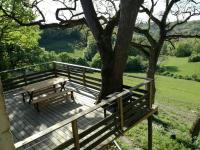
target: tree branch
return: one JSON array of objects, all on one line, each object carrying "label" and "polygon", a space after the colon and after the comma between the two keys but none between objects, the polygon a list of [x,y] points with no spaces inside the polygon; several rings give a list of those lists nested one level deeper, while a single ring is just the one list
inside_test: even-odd
[{"label": "tree branch", "polygon": [[130,46],[134,47],[140,50],[140,52],[141,50],[143,54],[148,58],[149,58],[150,54],[150,52],[151,46],[142,44],[141,43],[131,42]]},{"label": "tree branch", "polygon": [[173,35],[167,35],[166,38],[167,40],[172,39],[186,38],[200,38],[200,35],[195,34],[197,35],[187,35],[179,34],[175,34]]}]

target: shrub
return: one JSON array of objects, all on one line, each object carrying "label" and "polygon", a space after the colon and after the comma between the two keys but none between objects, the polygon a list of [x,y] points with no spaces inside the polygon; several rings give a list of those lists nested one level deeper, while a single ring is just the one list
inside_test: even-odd
[{"label": "shrub", "polygon": [[128,71],[132,71],[139,72],[144,71],[146,67],[146,63],[145,62],[141,56],[135,56],[137,57],[132,56],[128,58],[126,68],[125,70]]},{"label": "shrub", "polygon": [[194,53],[189,57],[188,62],[200,62],[200,54],[195,53],[194,55]]},{"label": "shrub", "polygon": [[78,59],[70,57],[66,52],[62,52],[64,53],[60,53],[59,56],[60,60],[63,62],[71,63],[85,66],[89,66],[88,62],[86,62],[88,61],[82,58],[76,58]]},{"label": "shrub", "polygon": [[92,58],[91,67],[97,68],[101,68],[102,64],[101,59],[99,53],[98,53]]},{"label": "shrub", "polygon": [[92,38],[93,39],[89,38],[87,43],[87,47],[85,48],[83,56],[86,60],[91,61],[93,57],[94,57],[97,52],[97,45],[94,39]]},{"label": "shrub", "polygon": [[176,49],[175,56],[178,57],[187,57],[191,55],[192,51],[192,47],[189,43],[185,42],[180,42],[182,43],[178,43]]},{"label": "shrub", "polygon": [[88,62],[86,62],[88,61],[82,58],[78,58],[77,60],[76,58],[75,64],[86,66],[89,66]]}]

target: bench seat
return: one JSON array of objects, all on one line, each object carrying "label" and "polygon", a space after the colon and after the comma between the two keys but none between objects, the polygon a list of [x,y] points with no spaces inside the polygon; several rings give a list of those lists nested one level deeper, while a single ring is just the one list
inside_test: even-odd
[{"label": "bench seat", "polygon": [[68,89],[64,91],[60,91],[55,93],[48,93],[34,98],[32,102],[31,100],[31,105],[32,103],[39,113],[39,103],[40,105],[44,105],[46,104],[58,102],[63,100],[67,100],[69,99],[69,95],[74,102],[73,90],[72,92],[71,88],[70,90]]}]

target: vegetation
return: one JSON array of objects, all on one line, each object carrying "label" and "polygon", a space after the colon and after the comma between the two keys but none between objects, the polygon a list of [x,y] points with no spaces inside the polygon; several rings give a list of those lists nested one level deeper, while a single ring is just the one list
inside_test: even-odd
[{"label": "vegetation", "polygon": [[[154,120],[153,149],[158,150],[165,150],[171,149],[176,150],[182,150],[190,148],[199,149],[200,147],[200,137],[196,143],[192,144],[190,136],[189,131],[192,125],[192,123],[195,119],[195,117],[200,110],[200,102],[196,97],[200,97],[199,88],[199,84],[198,82],[175,79],[168,77],[156,76],[156,83],[157,87],[156,102],[159,106],[159,114]],[[126,135],[132,140],[134,144],[140,147],[145,149],[147,146],[147,123],[143,121],[143,123],[130,130]],[[176,134],[176,139],[171,139],[171,135]]]},{"label": "vegetation", "polygon": [[[149,76],[153,78],[156,71],[165,76],[155,76],[157,90],[156,97],[156,102],[159,106],[159,115],[154,118],[154,141],[153,145],[155,150],[166,149],[200,149],[200,138],[195,143],[191,143],[189,132],[196,115],[200,111],[199,90],[199,82],[189,81],[190,80],[200,81],[200,41],[195,39],[179,40],[180,41],[173,40],[174,46],[167,42],[171,40],[170,36],[166,39],[161,39],[161,42],[154,43],[150,37],[152,45],[145,45],[149,42],[142,36],[135,36],[135,40],[140,44],[144,41],[144,48],[141,52],[138,47],[126,47],[129,40],[127,39],[126,44],[121,46],[128,52],[128,59],[126,64],[126,56],[123,52],[123,61],[121,62],[121,57],[114,59],[113,55],[117,52],[120,52],[117,46],[117,41],[126,37],[130,37],[131,30],[125,36],[124,27],[118,30],[123,33],[119,39],[110,32],[117,31],[114,24],[109,24],[108,28],[103,28],[99,22],[97,32],[90,33],[86,37],[79,27],[68,29],[58,29],[59,24],[55,28],[39,30],[37,26],[31,27],[23,27],[19,28],[15,22],[7,18],[0,24],[1,31],[0,38],[0,71],[33,64],[55,60],[99,68],[103,67],[104,73],[109,73],[104,78],[104,87],[109,87],[105,90],[111,92],[116,89],[111,89],[114,83],[113,78],[115,72],[119,67],[123,73],[123,67],[130,74],[136,74],[131,72],[140,72],[139,77],[151,64],[153,69]],[[146,136],[146,122],[133,128],[126,134],[133,142],[136,147],[146,148],[147,143]],[[168,33],[172,35],[176,33],[180,33],[195,34],[200,32],[199,25],[200,21],[192,21],[194,22],[184,23],[178,26],[172,31]],[[19,4],[17,13],[10,16],[14,17],[22,13],[24,17],[20,20],[21,22],[34,20],[35,17],[28,8],[24,13]],[[152,35],[153,40],[158,41],[158,28],[155,23],[150,25],[151,29],[148,33]],[[124,82],[130,85],[139,83],[139,81],[125,78]],[[165,61],[159,58],[157,62],[152,51],[157,53],[156,56],[157,58],[160,51]],[[131,149],[124,143],[119,144],[125,149]],[[176,22],[174,22],[163,26],[172,27]],[[119,14],[110,19],[115,22]],[[89,28],[93,28],[93,23],[88,23]],[[44,29],[45,23],[41,24],[37,24]],[[117,79],[122,76],[115,75]],[[87,30],[84,26],[82,30]],[[146,60],[150,60],[148,65]],[[149,26],[145,23],[144,27]],[[147,49],[151,49],[148,53]],[[8,10],[13,9],[8,7]],[[96,52],[100,51],[100,54]],[[115,87],[119,86],[120,83]],[[133,26],[133,21],[131,26]]]},{"label": "vegetation", "polygon": [[188,62],[188,58],[187,57],[183,58],[180,58],[168,56],[166,60],[161,64],[160,70],[160,74],[162,75],[169,76],[177,78],[180,78],[188,80],[194,80],[199,81],[200,77],[200,62]]}]

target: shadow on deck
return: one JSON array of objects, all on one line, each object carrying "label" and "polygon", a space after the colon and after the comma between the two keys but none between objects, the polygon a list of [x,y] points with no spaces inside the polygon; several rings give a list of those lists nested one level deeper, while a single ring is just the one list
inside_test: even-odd
[{"label": "shadow on deck", "polygon": [[[77,84],[69,83],[68,82],[67,86],[73,87],[78,91],[74,93],[75,102],[69,99],[55,104],[46,106],[41,109],[39,113],[35,110],[33,106],[28,103],[23,103],[21,94],[19,89],[13,91],[6,94],[6,106],[10,121],[11,127],[11,131],[13,135],[14,141],[16,143],[25,139],[58,123],[65,120],[94,106],[95,101],[95,97],[98,92],[89,88]],[[36,148],[43,149],[52,149],[71,138],[72,136],[71,126],[67,125],[52,133],[48,136],[45,136],[41,139],[30,143],[33,143],[22,147],[21,149],[38,149]],[[79,131],[80,132],[86,129],[95,124],[104,118],[103,113],[103,109],[99,109],[94,112],[87,115],[81,118],[78,123]],[[90,93],[85,92],[89,91]]]}]

